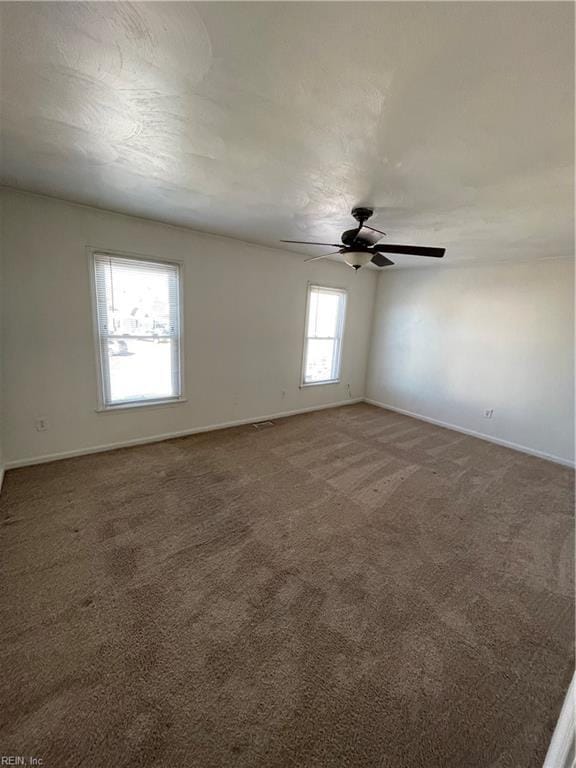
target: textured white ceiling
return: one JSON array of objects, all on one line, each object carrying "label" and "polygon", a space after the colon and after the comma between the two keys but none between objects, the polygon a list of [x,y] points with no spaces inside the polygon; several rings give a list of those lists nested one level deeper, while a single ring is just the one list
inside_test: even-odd
[{"label": "textured white ceiling", "polygon": [[[389,242],[447,246],[446,261],[568,256],[572,252],[573,224],[574,5],[554,2],[210,3],[2,3],[2,184],[274,246],[280,238],[338,241],[340,232],[354,224],[348,213],[354,204],[371,204],[378,210],[371,223],[386,230]],[[396,257],[401,265],[438,262],[412,257]]]}]

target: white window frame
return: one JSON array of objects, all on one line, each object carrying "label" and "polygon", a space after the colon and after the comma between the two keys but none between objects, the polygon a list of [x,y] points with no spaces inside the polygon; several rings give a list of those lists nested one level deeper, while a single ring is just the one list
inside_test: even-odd
[{"label": "white window frame", "polygon": [[[92,306],[93,334],[97,373],[97,403],[96,412],[105,413],[142,408],[174,405],[187,402],[184,386],[184,362],[183,358],[184,336],[183,297],[184,265],[182,261],[135,253],[88,246],[86,249],[88,257]],[[98,298],[96,288],[96,256],[108,255],[115,258],[137,261],[148,261],[153,263],[171,265],[177,267],[178,281],[178,318],[179,330],[176,348],[176,353],[178,357],[178,372],[177,387],[178,395],[165,398],[159,398],[111,403],[107,400],[104,367],[108,365],[108,361],[103,354],[103,344],[99,329]]]},{"label": "white window frame", "polygon": [[[314,283],[308,283],[307,288],[306,308],[304,330],[304,338],[301,369],[300,387],[303,388],[333,384],[341,383],[342,355],[343,340],[345,325],[348,294],[347,290],[342,288]],[[308,337],[308,331],[311,296],[313,290],[318,290],[341,295],[342,299],[342,307],[336,331],[337,335],[333,337]],[[308,382],[305,380],[308,343],[310,338],[332,340],[336,341],[333,365],[333,377],[325,380]]]}]

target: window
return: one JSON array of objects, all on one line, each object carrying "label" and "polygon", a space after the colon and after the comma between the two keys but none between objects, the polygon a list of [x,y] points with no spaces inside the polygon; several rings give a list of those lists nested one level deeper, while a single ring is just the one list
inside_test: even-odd
[{"label": "window", "polygon": [[99,356],[101,379],[101,406],[105,408],[181,400],[180,351],[180,268],[178,264],[100,253],[94,253],[94,276]]},{"label": "window", "polygon": [[309,385],[327,383],[334,383],[339,381],[341,364],[341,352],[346,300],[346,291],[311,285],[308,291],[308,295],[302,381],[302,385]]}]

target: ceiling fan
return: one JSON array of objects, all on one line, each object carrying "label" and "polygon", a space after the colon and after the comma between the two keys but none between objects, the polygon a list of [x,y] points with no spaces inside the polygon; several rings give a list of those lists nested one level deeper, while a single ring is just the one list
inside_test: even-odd
[{"label": "ceiling fan", "polygon": [[309,258],[304,261],[314,261],[338,253],[343,254],[345,263],[357,270],[371,262],[379,267],[386,267],[394,264],[394,262],[382,254],[385,253],[401,254],[441,258],[445,253],[445,248],[386,244],[377,244],[386,233],[369,226],[365,223],[373,214],[373,209],[362,207],[354,207],[351,212],[358,223],[358,227],[343,232],[341,236],[341,244],[286,240],[280,242],[311,245],[318,245],[337,248],[339,250]]}]

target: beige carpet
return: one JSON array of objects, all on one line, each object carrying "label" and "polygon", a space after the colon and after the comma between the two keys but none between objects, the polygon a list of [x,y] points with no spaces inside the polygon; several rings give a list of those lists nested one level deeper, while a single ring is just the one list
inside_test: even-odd
[{"label": "beige carpet", "polygon": [[365,404],[284,419],[260,431],[250,426],[11,471],[2,492],[0,626],[0,754],[42,757],[43,768],[216,767],[540,768],[572,673],[574,640],[572,474],[568,469]]}]

